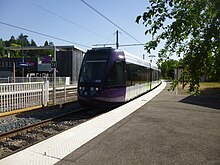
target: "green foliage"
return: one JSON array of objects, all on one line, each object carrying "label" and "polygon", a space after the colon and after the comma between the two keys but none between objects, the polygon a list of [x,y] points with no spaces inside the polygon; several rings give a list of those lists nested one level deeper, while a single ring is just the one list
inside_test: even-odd
[{"label": "green foliage", "polygon": [[167,90],[170,91],[170,90],[174,91],[178,85],[179,81],[175,79],[173,80],[172,81],[170,88]]},{"label": "green foliage", "polygon": [[[9,40],[3,41],[4,40],[0,39],[0,57],[7,57],[7,54],[5,50],[4,51],[4,47],[22,47],[37,46],[36,42],[35,42],[32,38],[30,42],[28,39],[28,36],[22,33],[17,37],[19,38],[15,38],[13,35]],[[23,51],[24,55],[24,57],[39,57],[44,56],[53,55],[53,50],[49,49],[47,50],[36,50],[26,51],[28,50]],[[10,53],[11,57],[22,57],[22,51],[16,50],[11,50]],[[43,46],[49,46],[48,41],[45,41],[45,45]]]},{"label": "green foliage", "polygon": [[4,47],[4,43],[2,39],[0,39],[0,57],[5,57]]},{"label": "green foliage", "polygon": [[198,94],[199,88],[200,77],[205,74],[208,79],[214,79],[220,81],[220,11],[220,0],[196,0],[192,1],[182,0],[149,0],[151,6],[148,6],[143,14],[137,17],[136,22],[138,23],[142,22],[147,29],[145,33],[147,35],[151,35],[153,39],[145,44],[145,48],[148,52],[156,48],[161,41],[165,41],[165,45],[159,52],[159,57],[163,60],[168,58],[172,55],[184,55],[184,64],[187,75],[187,80],[190,84],[190,90]]},{"label": "green foliage", "polygon": [[48,41],[45,41],[44,46],[49,46],[49,45]]},{"label": "green foliage", "polygon": [[161,69],[161,74],[162,78],[167,79],[173,79],[174,77],[174,69],[178,67],[179,62],[175,60],[171,59],[169,60],[164,61],[159,65],[159,69]]},{"label": "green foliage", "polygon": [[33,39],[31,39],[30,47],[31,46],[37,46],[37,45]]},{"label": "green foliage", "polygon": [[27,35],[23,35],[23,33],[22,33],[18,36],[17,43],[18,44],[24,47],[27,47],[31,45],[27,38],[29,37]]},{"label": "green foliage", "polygon": [[[10,54],[12,58],[17,58],[21,57],[21,52],[18,50],[14,50],[10,51]],[[15,43],[11,43],[10,46],[11,47],[19,47],[21,46]]]}]

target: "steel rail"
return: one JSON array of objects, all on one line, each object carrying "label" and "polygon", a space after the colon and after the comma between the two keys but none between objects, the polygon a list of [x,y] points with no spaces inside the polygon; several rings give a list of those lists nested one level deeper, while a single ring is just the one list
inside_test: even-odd
[{"label": "steel rail", "polygon": [[5,138],[9,138],[9,137],[13,136],[22,132],[28,131],[34,128],[42,126],[48,123],[53,121],[53,120],[61,118],[66,116],[80,111],[85,110],[85,108],[81,108],[81,109],[76,110],[72,112],[70,112],[56,116],[56,117],[49,118],[45,120],[29,125],[13,130],[0,134],[0,140]]}]

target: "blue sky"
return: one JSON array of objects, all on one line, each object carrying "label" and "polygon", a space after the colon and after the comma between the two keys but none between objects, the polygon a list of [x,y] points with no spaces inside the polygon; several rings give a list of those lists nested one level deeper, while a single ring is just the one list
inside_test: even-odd
[{"label": "blue sky", "polygon": [[[38,0],[0,0],[0,21],[6,23],[42,33],[80,44],[90,47],[95,44],[108,43],[106,44],[115,43],[115,34],[116,30],[119,30],[119,44],[137,44],[137,40],[143,43],[150,40],[151,36],[145,36],[145,27],[141,24],[136,24],[135,21],[137,16],[143,13],[148,5],[148,1],[144,0],[112,0],[108,1],[100,0],[84,0],[89,4],[135,38],[136,40],[133,39],[125,33],[109,22],[87,6],[80,0]],[[38,46],[42,46],[46,40],[52,42],[56,45],[72,45],[66,42],[57,40],[22,30],[0,24],[0,38],[7,41],[13,35],[17,38],[19,34],[24,33],[22,34],[28,35],[29,42],[32,38],[36,42]],[[120,47],[125,50],[140,57],[142,57],[145,53],[146,60],[150,61],[149,54],[144,50],[144,46],[135,46],[131,47]],[[77,45],[76,46],[84,50],[89,48]],[[157,50],[151,53],[157,56]],[[155,62],[158,59],[154,57],[153,61]],[[60,15],[63,19],[53,14]]]}]

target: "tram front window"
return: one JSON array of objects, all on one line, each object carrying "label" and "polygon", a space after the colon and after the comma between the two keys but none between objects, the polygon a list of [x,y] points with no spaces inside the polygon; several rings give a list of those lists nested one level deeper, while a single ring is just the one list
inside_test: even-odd
[{"label": "tram front window", "polygon": [[89,60],[84,62],[82,67],[80,81],[82,83],[101,83],[103,78],[104,73],[107,62],[106,60]]}]

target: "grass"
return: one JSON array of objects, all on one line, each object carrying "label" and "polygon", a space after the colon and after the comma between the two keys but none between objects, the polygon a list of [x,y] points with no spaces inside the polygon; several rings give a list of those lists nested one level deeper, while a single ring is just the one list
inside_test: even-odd
[{"label": "grass", "polygon": [[201,82],[200,85],[201,94],[204,95],[219,95],[220,97],[220,83],[216,82]]},{"label": "grass", "polygon": [[[201,82],[200,85],[201,96],[202,95],[216,96],[220,98],[220,83],[218,82]],[[182,89],[182,85],[180,82],[178,85],[178,93],[181,94],[186,94],[188,93],[189,85],[186,85],[184,89]]]},{"label": "grass", "polygon": [[201,82],[200,85],[201,88],[220,88],[220,83],[218,82]]}]

